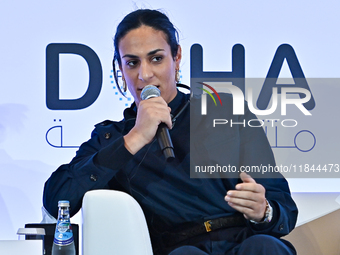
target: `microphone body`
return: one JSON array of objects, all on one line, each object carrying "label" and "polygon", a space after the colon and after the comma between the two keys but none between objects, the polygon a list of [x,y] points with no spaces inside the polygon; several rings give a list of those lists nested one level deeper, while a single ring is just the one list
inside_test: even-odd
[{"label": "microphone body", "polygon": [[[175,158],[174,149],[167,125],[165,123],[161,123],[158,127],[156,134],[157,139],[159,143],[159,145],[165,157],[168,162],[172,161]],[[143,89],[141,93],[141,99],[144,100],[155,97],[159,97],[160,95],[160,91],[156,86],[150,85],[146,85]]]}]

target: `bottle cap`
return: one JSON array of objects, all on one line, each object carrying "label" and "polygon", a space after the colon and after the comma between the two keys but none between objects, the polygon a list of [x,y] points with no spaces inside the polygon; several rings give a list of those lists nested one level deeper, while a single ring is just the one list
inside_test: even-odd
[{"label": "bottle cap", "polygon": [[58,202],[58,207],[69,207],[70,206],[70,202],[66,200],[62,200]]}]

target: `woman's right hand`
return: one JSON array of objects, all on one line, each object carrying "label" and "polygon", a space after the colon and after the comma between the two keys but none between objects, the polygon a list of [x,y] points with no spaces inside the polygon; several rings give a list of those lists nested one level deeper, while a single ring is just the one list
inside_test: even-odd
[{"label": "woman's right hand", "polygon": [[162,97],[149,98],[151,99],[141,101],[138,106],[136,122],[134,127],[130,131],[127,135],[124,136],[125,146],[130,153],[133,154],[137,153],[138,151],[153,140],[156,134],[159,124],[163,122],[171,129],[172,123],[170,114],[171,110],[166,103]]}]

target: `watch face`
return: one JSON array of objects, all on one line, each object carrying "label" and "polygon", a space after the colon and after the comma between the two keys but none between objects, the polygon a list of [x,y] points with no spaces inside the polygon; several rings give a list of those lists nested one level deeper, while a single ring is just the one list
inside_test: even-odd
[{"label": "watch face", "polygon": [[271,206],[268,201],[266,201],[267,203],[265,217],[264,221],[269,223],[270,222],[271,222],[273,215],[273,210]]}]

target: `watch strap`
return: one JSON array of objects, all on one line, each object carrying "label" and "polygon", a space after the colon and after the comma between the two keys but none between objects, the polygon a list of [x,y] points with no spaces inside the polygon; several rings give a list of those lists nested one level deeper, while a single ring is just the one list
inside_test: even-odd
[{"label": "watch strap", "polygon": [[266,208],[264,218],[259,222],[252,220],[250,220],[251,223],[256,224],[268,223],[271,222],[271,221],[273,217],[273,209],[267,199],[266,200]]}]

